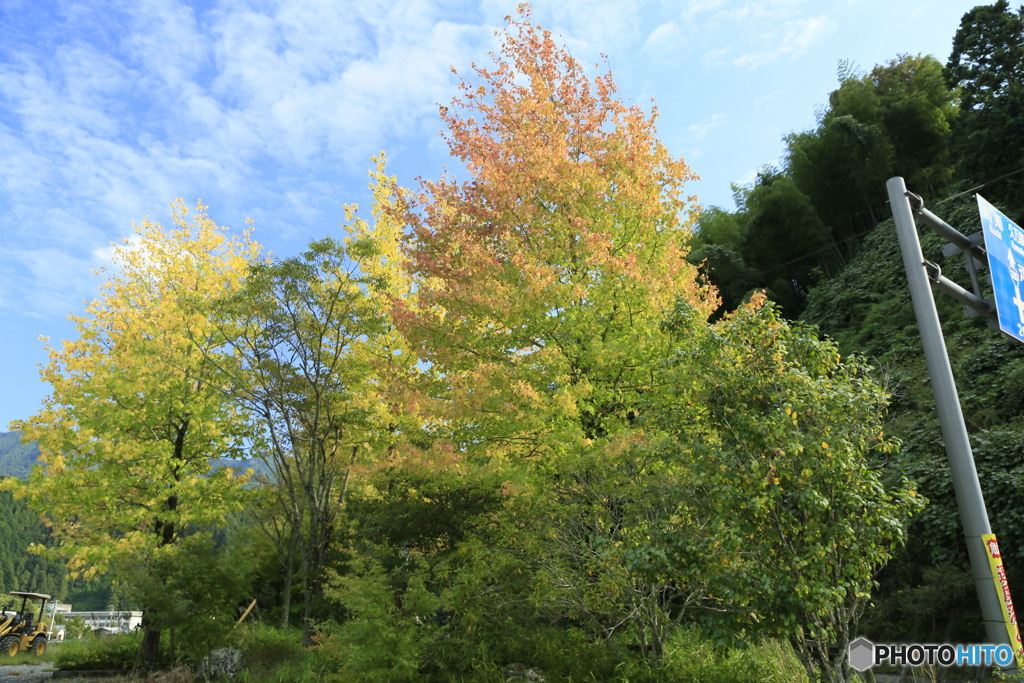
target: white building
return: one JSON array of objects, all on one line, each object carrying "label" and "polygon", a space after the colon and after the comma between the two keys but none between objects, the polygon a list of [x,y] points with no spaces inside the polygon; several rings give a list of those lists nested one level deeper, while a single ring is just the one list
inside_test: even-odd
[{"label": "white building", "polygon": [[141,625],[142,611],[87,611],[81,612],[69,611],[63,613],[70,618],[80,618],[93,630],[101,629],[107,632],[132,632]]}]

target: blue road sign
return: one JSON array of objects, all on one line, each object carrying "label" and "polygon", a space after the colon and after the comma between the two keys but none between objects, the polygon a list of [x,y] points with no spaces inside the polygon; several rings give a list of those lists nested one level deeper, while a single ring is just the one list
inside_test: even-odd
[{"label": "blue road sign", "polygon": [[977,197],[992,280],[1000,330],[1024,343],[1024,298],[1022,294],[1022,282],[1024,278],[1024,230],[979,195]]}]

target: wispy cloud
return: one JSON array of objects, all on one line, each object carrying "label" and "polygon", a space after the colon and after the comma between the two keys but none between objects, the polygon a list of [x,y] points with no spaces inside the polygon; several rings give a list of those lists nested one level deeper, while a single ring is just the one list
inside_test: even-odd
[{"label": "wispy cloud", "polygon": [[649,54],[654,61],[662,63],[669,63],[678,62],[686,52],[688,41],[682,28],[678,22],[670,21],[661,24],[649,34],[642,48],[644,52]]},{"label": "wispy cloud", "polygon": [[563,31],[569,36],[587,42],[591,48],[602,52],[617,51],[630,48],[642,39],[640,24],[639,0],[563,0],[552,4],[551,10],[554,21],[552,28]]},{"label": "wispy cloud", "polygon": [[[331,195],[327,183],[309,179],[310,167],[361,175],[375,151],[421,133],[425,121],[436,116],[435,103],[449,98],[452,90],[451,64],[468,64],[491,39],[489,29],[448,19],[444,7],[428,1],[339,3],[332,0],[276,1],[225,0],[204,11],[183,2],[147,1],[101,8],[91,4],[69,2],[47,8],[49,15],[33,21],[60,28],[41,36],[41,44],[16,34],[0,58],[0,248],[9,262],[0,308],[62,314],[90,292],[96,250],[130,231],[130,223],[164,207],[175,198],[226,197],[241,211],[259,218],[260,206],[288,206],[291,221],[313,220]],[[61,296],[51,275],[56,270],[83,274],[61,278]]]},{"label": "wispy cloud", "polygon": [[712,13],[722,9],[728,5],[728,0],[689,0],[685,3],[682,15],[686,21],[690,21],[704,14]]},{"label": "wispy cloud", "polygon": [[688,129],[692,136],[692,140],[698,142],[704,140],[712,131],[721,127],[727,123],[727,116],[722,113],[716,113],[709,119],[700,123],[690,125]]},{"label": "wispy cloud", "polygon": [[[576,58],[586,62],[602,54],[617,53],[634,47],[644,39],[641,18],[644,6],[654,5],[654,0],[560,0],[556,2],[534,2],[531,10],[535,21],[557,34],[570,48]],[[496,27],[503,25],[505,16],[514,16],[520,0],[481,0],[480,6],[484,20]]]},{"label": "wispy cloud", "polygon": [[671,53],[678,62],[680,54],[699,49],[703,64],[713,67],[728,66],[753,69],[781,59],[800,56],[837,28],[835,21],[809,0],[757,0],[753,2],[737,0],[690,0],[681,6],[673,20],[660,25],[648,35],[644,50],[656,59],[666,60]]},{"label": "wispy cloud", "polygon": [[743,68],[755,68],[780,59],[797,57],[803,54],[811,47],[819,43],[836,28],[835,21],[824,15],[810,18],[788,21],[774,34],[771,48],[744,53],[732,60],[733,65]]}]

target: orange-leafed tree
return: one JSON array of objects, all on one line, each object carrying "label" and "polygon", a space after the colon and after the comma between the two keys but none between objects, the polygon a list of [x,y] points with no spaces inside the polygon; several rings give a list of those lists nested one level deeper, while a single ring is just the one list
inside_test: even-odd
[{"label": "orange-leafed tree", "polygon": [[445,176],[403,196],[400,204],[411,227],[408,254],[418,286],[414,303],[400,303],[399,321],[420,352],[443,377],[454,418],[451,422],[456,449],[526,457],[579,451],[579,447],[615,437],[632,418],[636,398],[656,380],[651,370],[663,341],[656,328],[679,297],[701,310],[712,311],[714,295],[699,283],[694,267],[684,260],[684,244],[695,218],[694,200],[683,192],[685,183],[695,177],[684,162],[671,156],[655,133],[656,112],[622,104],[610,73],[593,77],[545,30],[532,24],[529,6],[521,5],[518,18],[509,17],[503,45],[490,68],[475,67],[476,79],[462,79],[459,96],[440,111],[450,152],[465,165],[469,179]]},{"label": "orange-leafed tree", "polygon": [[456,596],[503,596],[499,603],[462,597],[451,598],[459,617],[477,634],[485,624],[528,623],[542,612],[552,619],[570,618],[589,625],[590,635],[607,639],[636,625],[642,645],[664,634],[669,603],[684,603],[690,591],[643,567],[596,559],[594,544],[622,544],[623,533],[639,534],[649,510],[624,518],[629,502],[641,499],[646,483],[673,475],[670,468],[639,463],[632,455],[648,437],[642,407],[645,397],[661,392],[661,370],[673,343],[660,327],[675,307],[685,304],[701,324],[717,306],[716,296],[683,257],[697,208],[684,189],[694,176],[683,161],[672,156],[656,136],[656,113],[622,103],[610,73],[592,76],[547,31],[533,24],[529,8],[521,5],[518,18],[509,18],[500,51],[492,54],[493,64],[462,80],[458,96],[440,111],[450,151],[465,167],[465,177],[446,176],[399,195],[393,208],[409,226],[404,253],[416,284],[410,295],[396,300],[395,320],[437,382],[431,388],[433,415],[424,423],[434,450],[432,463],[503,485],[505,505],[467,541]]}]

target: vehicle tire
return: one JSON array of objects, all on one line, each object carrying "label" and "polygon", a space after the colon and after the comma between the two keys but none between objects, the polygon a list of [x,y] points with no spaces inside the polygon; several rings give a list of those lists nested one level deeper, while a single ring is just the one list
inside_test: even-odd
[{"label": "vehicle tire", "polygon": [[44,654],[47,646],[47,638],[44,636],[38,636],[31,642],[30,651],[34,653],[35,655],[40,656]]},{"label": "vehicle tire", "polygon": [[10,657],[13,657],[17,655],[20,649],[20,638],[17,636],[8,636],[0,640],[0,654],[5,654]]}]

